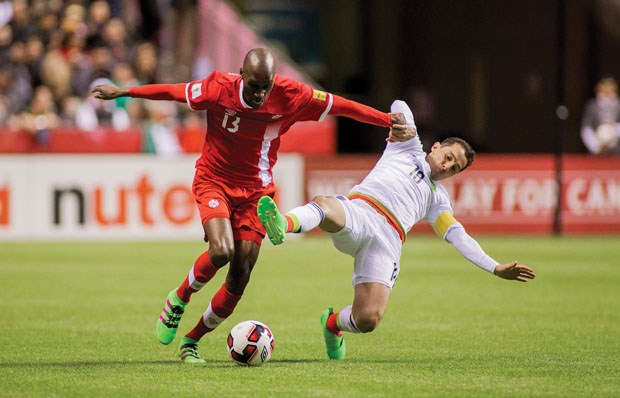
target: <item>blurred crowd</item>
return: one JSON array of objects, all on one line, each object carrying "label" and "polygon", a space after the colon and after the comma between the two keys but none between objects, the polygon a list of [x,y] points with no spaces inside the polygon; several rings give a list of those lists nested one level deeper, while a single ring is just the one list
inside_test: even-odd
[{"label": "blurred crowd", "polygon": [[586,102],[582,116],[581,136],[584,143],[590,153],[597,155],[620,155],[620,101],[618,97],[618,84],[616,80],[613,76],[605,76],[598,81],[595,87],[595,97],[590,99]]},{"label": "blurred crowd", "polygon": [[120,98],[114,101],[97,100],[89,93],[95,85],[111,83],[121,86],[192,80],[191,67],[174,65],[174,54],[168,54],[175,48],[172,27],[165,24],[168,11],[173,13],[181,7],[195,7],[195,1],[72,0],[15,0],[0,2],[0,131],[30,131],[43,146],[50,130],[63,126],[75,127],[86,132],[96,131],[101,128],[123,131],[135,125],[145,126],[149,133],[150,145],[156,145],[162,140],[169,151],[180,151],[174,136],[151,133],[160,130],[175,131],[182,123],[192,127],[199,123],[198,117],[175,103]]}]

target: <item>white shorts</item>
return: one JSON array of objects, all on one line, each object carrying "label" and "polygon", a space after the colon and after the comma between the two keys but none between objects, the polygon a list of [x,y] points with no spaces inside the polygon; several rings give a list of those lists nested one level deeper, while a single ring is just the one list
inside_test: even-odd
[{"label": "white shorts", "polygon": [[349,199],[340,195],[336,197],[342,202],[346,217],[345,227],[339,231],[330,235],[336,248],[340,251],[354,257],[354,270],[352,280],[353,286],[360,283],[372,282],[381,283],[392,289],[400,270],[400,259],[402,252],[402,242],[396,230],[387,222],[386,218],[361,199]]}]

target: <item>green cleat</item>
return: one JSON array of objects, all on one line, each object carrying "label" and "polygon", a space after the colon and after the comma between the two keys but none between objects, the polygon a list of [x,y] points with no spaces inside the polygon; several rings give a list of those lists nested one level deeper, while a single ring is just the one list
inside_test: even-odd
[{"label": "green cleat", "polygon": [[178,326],[187,304],[179,299],[176,293],[177,289],[174,289],[168,294],[167,299],[156,325],[156,332],[160,343],[167,345],[173,341],[177,331]]},{"label": "green cleat", "polygon": [[184,336],[179,347],[179,351],[178,355],[182,362],[193,364],[204,364],[207,362],[198,354],[198,341],[191,339]]},{"label": "green cleat", "polygon": [[328,330],[326,325],[328,317],[333,313],[333,307],[329,307],[323,311],[321,315],[321,322],[323,329],[323,335],[325,340],[326,350],[327,354],[330,359],[337,360],[341,360],[345,359],[346,351],[346,347],[343,335],[339,336]]},{"label": "green cleat", "polygon": [[265,229],[272,244],[277,245],[283,243],[287,229],[287,222],[284,216],[279,211],[274,201],[269,196],[264,196],[259,199],[257,210],[258,216]]}]

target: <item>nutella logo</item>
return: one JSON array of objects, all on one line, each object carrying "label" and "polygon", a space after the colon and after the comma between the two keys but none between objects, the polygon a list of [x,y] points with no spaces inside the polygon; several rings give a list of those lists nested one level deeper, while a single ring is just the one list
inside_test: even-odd
[{"label": "nutella logo", "polygon": [[123,226],[137,221],[140,225],[151,226],[162,221],[167,221],[172,224],[181,225],[189,223],[193,218],[196,210],[193,196],[189,188],[183,185],[173,185],[161,187],[156,187],[147,176],[141,176],[135,184],[110,187],[96,186],[88,191],[79,186],[55,187],[52,193],[53,225],[62,225],[67,223],[67,218],[74,220],[79,225],[93,223],[103,226]]}]

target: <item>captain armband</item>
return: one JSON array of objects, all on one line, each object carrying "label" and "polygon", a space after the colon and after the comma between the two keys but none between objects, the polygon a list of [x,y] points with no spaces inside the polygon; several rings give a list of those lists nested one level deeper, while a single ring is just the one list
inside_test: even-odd
[{"label": "captain armband", "polygon": [[433,225],[433,227],[437,235],[442,238],[445,238],[445,236],[450,227],[458,223],[458,222],[450,212],[444,210],[436,220]]}]

